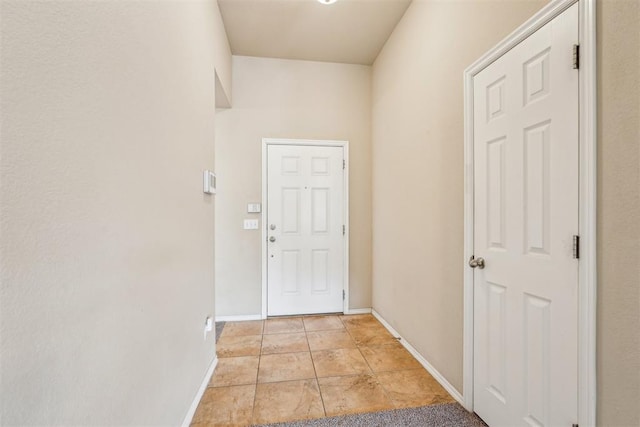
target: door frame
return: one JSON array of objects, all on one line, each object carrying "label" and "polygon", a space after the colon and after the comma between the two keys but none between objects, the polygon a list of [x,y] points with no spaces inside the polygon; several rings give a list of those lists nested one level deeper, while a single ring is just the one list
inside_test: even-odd
[{"label": "door frame", "polygon": [[597,288],[596,263],[596,195],[597,187],[596,150],[597,146],[596,51],[596,0],[553,0],[531,18],[475,62],[464,71],[464,181],[465,185],[464,206],[464,257],[463,261],[464,277],[463,391],[464,407],[471,412],[474,408],[473,383],[474,279],[473,270],[466,264],[473,253],[474,237],[474,155],[473,110],[474,76],[554,18],[576,3],[579,3],[579,43],[580,47],[579,72],[579,208],[580,254],[578,280],[578,420],[579,426],[596,426],[596,292]]},{"label": "door frame", "polygon": [[267,246],[268,236],[267,224],[268,200],[267,184],[268,176],[268,146],[273,145],[308,146],[337,147],[343,148],[345,164],[344,169],[344,187],[343,196],[344,216],[343,220],[346,228],[343,241],[344,245],[344,255],[343,288],[344,292],[343,305],[343,313],[348,313],[349,309],[349,191],[349,143],[345,140],[317,140],[295,139],[262,138],[262,207],[261,212],[262,264],[262,273],[261,277],[262,285],[262,310],[261,315],[262,319],[267,319],[267,300],[268,296],[267,289],[268,280],[267,273],[268,245]]}]

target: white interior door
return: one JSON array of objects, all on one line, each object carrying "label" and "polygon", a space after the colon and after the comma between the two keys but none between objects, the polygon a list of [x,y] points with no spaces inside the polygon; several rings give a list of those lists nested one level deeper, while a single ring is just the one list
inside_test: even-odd
[{"label": "white interior door", "polygon": [[267,315],[284,315],[338,312],[343,312],[345,211],[344,202],[344,153],[342,147],[323,146],[269,145],[267,149],[267,246]]},{"label": "white interior door", "polygon": [[474,255],[485,260],[485,269],[474,269],[474,411],[491,426],[569,426],[577,422],[578,302],[578,260],[573,257],[573,236],[578,235],[579,155],[579,101],[578,70],[573,69],[573,45],[578,43],[578,5],[575,4],[474,77]]}]

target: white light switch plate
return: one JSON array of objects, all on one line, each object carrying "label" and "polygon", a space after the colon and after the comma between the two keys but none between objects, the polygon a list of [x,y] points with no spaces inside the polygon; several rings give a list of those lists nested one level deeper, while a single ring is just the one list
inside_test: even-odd
[{"label": "white light switch plate", "polygon": [[247,212],[250,213],[260,213],[261,211],[261,204],[259,203],[249,203],[247,206]]},{"label": "white light switch plate", "polygon": [[259,220],[255,219],[245,219],[244,222],[244,229],[247,230],[255,230],[259,229]]}]

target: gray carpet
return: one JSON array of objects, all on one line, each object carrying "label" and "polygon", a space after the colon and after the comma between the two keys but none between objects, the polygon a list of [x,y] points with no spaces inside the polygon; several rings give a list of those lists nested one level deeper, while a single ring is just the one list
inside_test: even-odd
[{"label": "gray carpet", "polygon": [[353,427],[486,427],[485,423],[474,414],[468,412],[457,403],[427,406],[370,413],[333,417],[311,420],[263,425],[259,427],[332,427],[336,426]]}]

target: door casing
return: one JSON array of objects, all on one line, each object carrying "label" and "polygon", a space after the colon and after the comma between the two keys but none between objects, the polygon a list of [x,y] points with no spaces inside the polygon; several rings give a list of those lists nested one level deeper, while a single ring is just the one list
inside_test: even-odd
[{"label": "door casing", "polygon": [[596,0],[553,0],[526,22],[466,69],[464,73],[464,159],[465,164],[464,229],[464,256],[461,263],[464,273],[463,397],[465,408],[472,412],[474,408],[473,383],[474,278],[473,271],[467,263],[474,251],[474,157],[473,110],[474,76],[529,36],[574,4],[579,3],[579,34],[580,56],[579,93],[579,169],[579,209],[580,249],[579,271],[578,320],[578,420],[579,426],[596,426],[596,289],[597,284],[596,265],[596,192],[597,188],[596,151],[597,146],[596,53]]},{"label": "door casing", "polygon": [[262,265],[262,273],[261,277],[262,285],[262,308],[261,315],[262,319],[267,319],[267,290],[268,280],[267,276],[268,244],[267,246],[268,232],[266,222],[268,209],[267,178],[268,180],[267,161],[268,145],[314,146],[339,147],[343,148],[345,164],[344,183],[344,223],[346,227],[344,239],[344,289],[343,312],[349,314],[349,205],[349,146],[348,141],[334,140],[279,139],[271,138],[262,138],[262,207],[261,211]]}]

